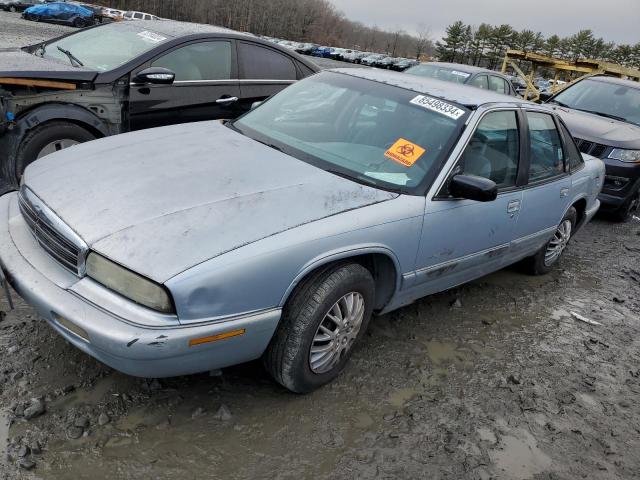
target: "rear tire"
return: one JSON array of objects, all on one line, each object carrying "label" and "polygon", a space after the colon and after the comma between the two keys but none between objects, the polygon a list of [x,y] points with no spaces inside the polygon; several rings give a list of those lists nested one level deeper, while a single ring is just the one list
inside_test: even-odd
[{"label": "rear tire", "polygon": [[74,27],[79,28],[81,28],[85,26],[85,21],[80,18],[75,18],[72,23]]},{"label": "rear tire", "polygon": [[635,193],[628,201],[612,214],[612,218],[616,221],[621,222],[626,222],[630,221],[633,216],[640,210],[640,187]]},{"label": "rear tire", "polygon": [[577,210],[571,206],[558,226],[554,235],[535,255],[524,260],[523,263],[526,269],[530,274],[537,275],[547,274],[559,263],[561,256],[570,240],[575,228],[577,221]]},{"label": "rear tire", "polygon": [[278,383],[295,393],[308,393],[330,382],[338,376],[348,361],[355,346],[364,335],[373,311],[375,285],[370,272],[358,263],[338,264],[321,270],[304,281],[297,287],[285,306],[280,324],[263,357],[265,367]]},{"label": "rear tire", "polygon": [[81,143],[96,139],[94,135],[85,129],[75,124],[62,121],[50,121],[42,124],[29,131],[23,139],[20,145],[16,156],[15,169],[17,180],[19,181],[26,167],[31,163],[51,149],[58,150],[65,148],[73,144]]}]

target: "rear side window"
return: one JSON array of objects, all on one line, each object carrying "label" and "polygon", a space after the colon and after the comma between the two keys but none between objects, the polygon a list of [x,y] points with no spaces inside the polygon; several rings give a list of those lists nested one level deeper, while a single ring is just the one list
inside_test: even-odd
[{"label": "rear side window", "polygon": [[531,183],[541,181],[558,176],[564,173],[565,169],[565,159],[560,136],[552,116],[548,114],[537,112],[526,112],[529,126],[530,138],[530,152],[529,157],[530,161],[529,182]]},{"label": "rear side window", "polygon": [[487,76],[485,75],[480,75],[470,80],[469,85],[484,89],[489,89],[488,85]]},{"label": "rear side window", "polygon": [[293,80],[297,80],[297,72],[293,60],[285,55],[269,48],[243,42],[238,44],[240,70],[244,79],[262,79]]},{"label": "rear side window", "polygon": [[565,140],[565,144],[566,156],[568,159],[571,171],[574,171],[579,169],[583,166],[584,162],[582,155],[579,151],[574,142],[571,134],[563,124],[560,124],[560,128],[563,136]]},{"label": "rear side window", "polygon": [[226,41],[211,41],[191,44],[178,48],[163,56],[153,61],[152,66],[168,68],[176,74],[176,81],[221,80],[231,79],[231,43]]},{"label": "rear side window", "polygon": [[143,17],[142,13],[135,13],[134,16],[134,18],[139,19],[143,19]]},{"label": "rear side window", "polygon": [[508,94],[509,92],[506,82],[502,78],[495,76],[489,76],[489,89],[496,92],[504,94]]}]

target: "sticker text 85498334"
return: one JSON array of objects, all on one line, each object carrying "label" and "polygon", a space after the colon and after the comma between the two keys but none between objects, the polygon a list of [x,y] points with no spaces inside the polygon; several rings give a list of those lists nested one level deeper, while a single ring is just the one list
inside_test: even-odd
[{"label": "sticker text 85498334", "polygon": [[410,103],[444,115],[455,120],[459,119],[466,112],[452,104],[449,103],[442,100],[424,95],[418,95],[411,100]]}]

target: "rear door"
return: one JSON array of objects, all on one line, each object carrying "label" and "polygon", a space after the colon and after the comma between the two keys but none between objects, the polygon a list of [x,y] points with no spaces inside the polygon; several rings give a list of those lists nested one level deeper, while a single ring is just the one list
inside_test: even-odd
[{"label": "rear door", "polygon": [[262,45],[246,41],[238,41],[238,62],[240,78],[240,103],[239,108],[243,111],[248,111],[254,101],[261,101],[285,88],[300,78],[307,76],[309,72],[303,73],[302,69],[309,69],[284,52]]},{"label": "rear door", "polygon": [[521,254],[530,254],[543,246],[553,234],[569,206],[571,189],[571,183],[567,159],[557,121],[552,114],[541,111],[525,111],[524,115],[528,126],[527,153],[527,184],[523,192],[523,198],[514,247]]},{"label": "rear door", "polygon": [[[240,90],[237,78],[237,65],[233,41],[226,39],[199,41],[181,45],[159,56],[132,72],[132,83],[130,89],[130,128],[134,130],[172,124],[217,119],[235,118],[239,112],[237,100],[240,95]],[[167,68],[175,73],[176,79],[172,85],[135,84],[135,73],[150,66]]]}]

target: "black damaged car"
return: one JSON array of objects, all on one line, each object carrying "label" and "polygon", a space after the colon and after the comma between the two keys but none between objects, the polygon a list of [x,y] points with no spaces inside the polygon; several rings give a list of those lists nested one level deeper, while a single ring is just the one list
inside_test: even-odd
[{"label": "black damaged car", "polygon": [[553,105],[564,120],[575,140],[578,147],[582,152],[603,159],[606,167],[606,175],[602,192],[599,197],[602,211],[611,213],[614,218],[620,221],[627,221],[640,210],[640,83],[601,75],[596,75],[582,79],[553,96],[548,102]]},{"label": "black damaged car", "polygon": [[294,82],[319,70],[315,64],[291,51],[249,35],[214,26],[170,21],[147,21],[143,22],[118,22],[89,28],[49,41],[20,49],[0,49],[0,194],[15,189],[26,166],[37,158],[81,142],[130,131],[171,124],[217,119],[234,118],[249,110],[254,102],[263,100]]}]

